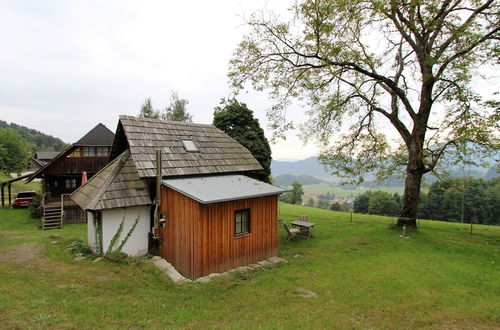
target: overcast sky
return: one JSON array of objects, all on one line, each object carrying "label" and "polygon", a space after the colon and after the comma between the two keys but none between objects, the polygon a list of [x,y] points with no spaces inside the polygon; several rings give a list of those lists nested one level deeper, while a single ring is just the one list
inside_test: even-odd
[{"label": "overcast sky", "polygon": [[[214,108],[222,97],[228,97],[231,92],[226,74],[230,57],[246,30],[242,17],[262,8],[284,10],[290,2],[282,0],[166,1],[126,1],[122,0],[108,1],[48,1],[0,0],[0,36],[3,46],[0,55],[0,119],[33,128],[62,139],[69,143],[73,143],[100,121],[114,132],[120,114],[137,115],[145,97],[151,97],[155,108],[162,109],[168,104],[171,90],[177,91],[180,97],[189,100],[188,109],[196,123],[211,123]],[[302,159],[317,154],[314,146],[304,147],[292,132],[286,140],[272,145],[274,159]],[[248,92],[237,97],[252,109],[270,138],[265,111],[270,105],[266,93]],[[296,106],[290,114],[300,122],[303,110]]]}]

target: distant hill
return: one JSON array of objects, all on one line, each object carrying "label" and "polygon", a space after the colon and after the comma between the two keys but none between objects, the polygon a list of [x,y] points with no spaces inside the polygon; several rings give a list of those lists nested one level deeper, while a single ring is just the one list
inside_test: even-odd
[{"label": "distant hill", "polygon": [[0,128],[9,128],[13,130],[25,139],[30,146],[33,151],[61,151],[68,145],[62,141],[62,140],[33,129],[13,123],[9,124],[1,119],[0,121]]},{"label": "distant hill", "polygon": [[319,184],[324,182],[326,181],[321,180],[309,175],[296,175],[286,174],[282,174],[275,177],[274,178],[274,183],[280,186],[286,186],[290,185],[295,181],[297,181],[303,185],[314,184]]},{"label": "distant hill", "polygon": [[[293,161],[285,161],[273,160],[271,165],[272,175],[276,178],[283,174],[289,174],[297,176],[306,176],[325,177],[325,181],[327,181],[327,177],[335,178],[325,171],[323,165],[321,165],[316,157],[311,157],[303,160]],[[483,160],[494,166],[487,168],[476,166],[466,168],[464,174],[467,176],[478,178],[490,179],[499,175],[496,163],[495,159],[500,159],[500,155]],[[378,181],[374,181],[374,174],[368,174],[365,178],[365,182],[362,186],[373,187],[382,185],[387,186],[404,186],[404,180],[392,177],[382,182]],[[462,171],[461,166],[456,165],[448,169],[451,177],[458,177],[462,176]],[[425,179],[427,183],[431,183],[437,179],[431,175],[426,175]]]},{"label": "distant hill", "polygon": [[316,157],[311,157],[306,159],[291,162],[289,161],[285,161],[273,160],[271,166],[272,175],[277,176],[281,174],[308,175],[313,176],[329,176],[330,174],[325,171],[323,167],[318,161]]}]

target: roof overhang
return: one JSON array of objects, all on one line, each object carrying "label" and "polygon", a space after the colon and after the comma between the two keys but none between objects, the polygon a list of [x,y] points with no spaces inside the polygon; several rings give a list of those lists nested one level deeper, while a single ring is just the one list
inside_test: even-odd
[{"label": "roof overhang", "polygon": [[265,196],[278,195],[288,191],[286,189],[256,180],[243,175],[222,175],[220,176],[209,176],[169,179],[164,179],[162,182],[163,185],[195,200],[202,204],[209,204],[237,200],[261,197]]}]

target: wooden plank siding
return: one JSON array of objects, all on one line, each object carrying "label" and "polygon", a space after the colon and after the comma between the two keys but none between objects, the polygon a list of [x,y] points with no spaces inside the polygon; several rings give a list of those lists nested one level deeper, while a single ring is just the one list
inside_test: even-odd
[{"label": "wooden plank siding", "polygon": [[84,170],[88,173],[95,173],[97,172],[109,163],[109,159],[107,156],[101,157],[69,157],[63,156],[55,161],[55,162],[43,172],[46,174],[81,174]]},{"label": "wooden plank siding", "polygon": [[[242,266],[251,264],[277,255],[278,249],[278,204],[276,195],[203,205],[167,187],[162,187],[162,203],[161,212],[166,215],[167,225],[163,230],[163,240],[160,249],[161,256],[171,263],[179,271],[186,276],[193,279],[217,272],[218,273]],[[235,210],[250,209],[251,226],[250,233],[242,236],[235,236],[234,222]]]}]

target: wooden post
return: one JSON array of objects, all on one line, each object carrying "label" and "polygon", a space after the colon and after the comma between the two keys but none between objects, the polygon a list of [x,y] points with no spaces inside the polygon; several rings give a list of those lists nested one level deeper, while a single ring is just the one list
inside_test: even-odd
[{"label": "wooden post", "polygon": [[9,205],[9,209],[12,205],[11,204],[11,185],[9,182],[8,187],[8,195]]},{"label": "wooden post", "polygon": [[6,207],[5,206],[4,195],[4,189],[5,185],[3,184],[1,184],[1,192],[2,204],[2,208]]}]

